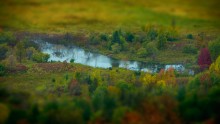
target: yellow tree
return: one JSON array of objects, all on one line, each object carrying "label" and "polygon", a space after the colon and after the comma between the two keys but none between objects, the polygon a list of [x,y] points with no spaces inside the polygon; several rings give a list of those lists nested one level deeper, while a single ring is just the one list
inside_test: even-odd
[{"label": "yellow tree", "polygon": [[211,65],[209,69],[210,72],[215,74],[220,77],[220,56],[218,56],[217,60],[213,63]]},{"label": "yellow tree", "polygon": [[143,84],[146,85],[155,84],[157,79],[156,80],[156,75],[153,75],[149,73],[147,73],[143,78]]}]

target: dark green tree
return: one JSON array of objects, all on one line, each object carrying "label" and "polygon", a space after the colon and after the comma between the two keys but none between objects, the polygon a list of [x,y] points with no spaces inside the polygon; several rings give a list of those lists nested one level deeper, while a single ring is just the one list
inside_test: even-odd
[{"label": "dark green tree", "polygon": [[159,50],[162,50],[166,48],[167,39],[165,35],[163,34],[161,34],[158,36],[157,47]]},{"label": "dark green tree", "polygon": [[26,51],[25,50],[24,43],[25,42],[21,41],[16,45],[16,52],[18,60],[21,64],[22,60],[25,56]]},{"label": "dark green tree", "polygon": [[133,42],[135,37],[131,32],[127,32],[125,36],[126,41],[131,42]]},{"label": "dark green tree", "polygon": [[120,44],[121,43],[120,38],[120,31],[117,31],[117,30],[113,32],[112,37],[112,42],[115,43],[119,43]]}]

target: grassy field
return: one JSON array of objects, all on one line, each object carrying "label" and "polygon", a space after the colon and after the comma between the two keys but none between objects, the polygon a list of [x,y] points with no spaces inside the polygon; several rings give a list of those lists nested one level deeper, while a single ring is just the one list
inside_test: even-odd
[{"label": "grassy field", "polygon": [[189,0],[185,1],[175,0],[167,0],[163,1],[159,0],[155,1],[147,0],[139,0],[135,1],[131,0],[92,0],[94,1],[86,0],[25,0],[21,1],[17,0],[9,0],[5,1],[1,1],[0,8],[0,28],[3,30],[7,30],[24,31],[53,33],[78,32],[88,33],[96,31],[99,32],[109,32],[119,28],[132,31],[138,30],[147,24],[153,24],[170,27],[173,19],[176,23],[176,28],[182,32],[203,32],[218,33],[220,25],[219,20],[220,14],[217,0],[212,0],[208,1],[202,0]]}]

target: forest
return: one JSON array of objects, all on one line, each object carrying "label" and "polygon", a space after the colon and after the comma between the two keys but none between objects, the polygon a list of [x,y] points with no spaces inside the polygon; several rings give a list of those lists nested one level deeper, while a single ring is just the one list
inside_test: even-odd
[{"label": "forest", "polygon": [[96,0],[92,1],[88,0],[6,0],[0,2],[0,124],[106,124],[205,124],[220,124],[220,13],[218,0],[193,0],[189,1],[171,0],[158,1],[142,0]]}]

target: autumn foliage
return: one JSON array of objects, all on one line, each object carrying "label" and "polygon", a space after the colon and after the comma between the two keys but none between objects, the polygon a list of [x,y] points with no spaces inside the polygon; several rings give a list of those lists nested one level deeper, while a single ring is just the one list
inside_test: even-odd
[{"label": "autumn foliage", "polygon": [[207,69],[211,64],[212,63],[210,53],[208,49],[206,48],[202,48],[200,51],[200,53],[198,59],[198,64],[201,70]]},{"label": "autumn foliage", "polygon": [[174,68],[170,67],[172,68],[168,68],[167,70],[161,69],[159,73],[154,75],[152,74],[147,73],[143,78],[143,84],[146,85],[156,85],[164,87],[167,86],[175,86],[176,84],[176,77],[174,73]]}]

